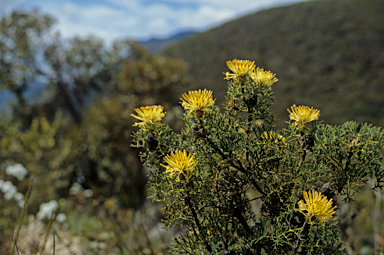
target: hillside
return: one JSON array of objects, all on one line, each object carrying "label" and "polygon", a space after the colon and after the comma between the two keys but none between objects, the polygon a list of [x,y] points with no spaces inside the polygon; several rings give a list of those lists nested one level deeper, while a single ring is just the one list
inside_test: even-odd
[{"label": "hillside", "polygon": [[149,51],[154,52],[158,52],[162,50],[168,46],[174,43],[187,38],[197,33],[198,32],[190,31],[185,31],[176,34],[168,38],[162,39],[158,38],[154,38],[144,41],[140,41],[141,44],[146,47]]},{"label": "hillside", "polygon": [[257,65],[277,74],[279,81],[273,85],[276,99],[272,111],[279,120],[277,125],[281,127],[288,119],[287,108],[294,104],[301,104],[311,106],[321,110],[321,120],[331,124],[339,124],[348,120],[352,120],[384,125],[384,0],[325,0],[307,2],[263,11],[246,16],[203,33],[195,35],[167,48],[162,53],[168,56],[180,57],[190,63],[190,71],[194,79],[194,87],[190,89],[205,88],[213,90],[218,103],[222,104],[226,89],[226,82],[222,73],[228,71],[225,62],[234,58],[254,60]]}]

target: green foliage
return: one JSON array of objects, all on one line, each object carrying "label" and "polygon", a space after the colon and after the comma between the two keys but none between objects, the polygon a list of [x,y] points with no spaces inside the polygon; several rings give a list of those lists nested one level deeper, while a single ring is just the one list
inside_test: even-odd
[{"label": "green foliage", "polygon": [[[19,194],[25,194],[29,182],[5,175],[3,169],[20,162],[28,171],[26,178],[34,178],[34,184],[24,223],[34,229],[35,221],[40,225],[42,220],[47,224],[47,219],[32,220],[28,215],[37,216],[41,204],[54,199],[59,203],[55,214],[64,213],[68,220],[63,224],[55,223],[56,229],[61,227],[73,235],[85,237],[85,246],[91,254],[135,254],[144,253],[149,250],[159,253],[166,250],[170,237],[164,237],[158,224],[162,215],[158,206],[145,203],[146,193],[147,169],[142,166],[135,151],[130,146],[133,121],[131,117],[132,109],[146,103],[162,103],[172,105],[165,100],[170,97],[170,87],[174,85],[185,86],[189,80],[185,63],[180,60],[152,55],[135,42],[129,41],[116,42],[111,50],[106,50],[101,41],[92,38],[71,40],[66,48],[58,38],[44,52],[49,67],[55,68],[52,75],[44,76],[47,87],[41,101],[27,106],[16,105],[16,109],[24,109],[23,114],[17,111],[0,122],[0,180],[12,183]],[[19,201],[13,198],[7,199],[0,191],[0,202],[3,209],[0,214],[0,247],[5,251],[8,247],[20,212]],[[176,108],[171,110],[167,120],[177,128],[178,123],[172,116],[181,116],[180,110]],[[64,104],[71,115],[80,112],[81,122],[73,122],[66,112],[59,110]],[[29,239],[22,235],[25,240],[18,240],[19,247],[28,250]],[[86,102],[90,90],[103,92],[93,96],[92,101]],[[67,90],[69,84],[73,85],[73,91]],[[75,107],[75,112],[71,112],[70,104]],[[78,107],[87,103],[87,108]],[[60,79],[64,76],[70,80]]]},{"label": "green foliage", "polygon": [[160,101],[167,105],[174,105],[178,103],[173,96],[176,93],[180,93],[185,86],[190,86],[190,78],[187,72],[188,69],[186,63],[181,59],[159,56],[151,53],[137,43],[132,41],[127,44],[131,50],[130,59],[123,64],[117,78],[117,84],[111,89],[108,90],[111,92],[136,96],[135,99],[134,106],[158,104]]},{"label": "green foliage", "polygon": [[[1,18],[0,30],[4,36],[0,38],[1,55],[0,86],[13,92],[17,89],[20,97],[11,116],[1,125],[1,156],[3,160],[13,159],[11,163],[22,163],[29,170],[30,174],[42,179],[34,190],[42,200],[35,201],[36,206],[46,199],[53,199],[57,197],[68,197],[70,188],[76,183],[81,183],[85,189],[92,189],[95,197],[106,199],[117,195],[119,205],[125,208],[137,207],[142,204],[145,198],[145,171],[130,147],[130,131],[133,123],[130,117],[133,108],[143,104],[168,103],[171,85],[185,86],[189,81],[186,64],[181,60],[170,58],[155,56],[133,41],[120,41],[115,43],[112,49],[107,50],[101,40],[93,37],[83,39],[75,38],[64,44],[58,35],[51,34],[52,18],[43,15],[36,11],[25,13],[14,12],[8,17]],[[25,90],[36,80],[43,82],[46,86],[40,101],[26,104],[24,97]],[[24,68],[28,68],[23,75],[11,75],[19,69],[19,65]],[[23,90],[19,91],[17,80],[23,76]],[[88,102],[91,90],[104,93],[92,96],[92,102]],[[75,124],[68,119],[66,113],[70,114]],[[85,110],[81,109],[87,102],[90,106]],[[40,194],[47,191],[50,196]],[[174,110],[174,115],[178,115],[178,111]],[[33,208],[35,214],[39,208]]]},{"label": "green foliage", "polygon": [[[81,124],[83,117],[81,110],[95,91],[100,92],[112,82],[122,63],[129,55],[121,55],[122,50],[129,51],[128,42],[117,42],[113,49],[107,49],[102,40],[91,36],[87,38],[75,38],[66,42],[62,40],[59,34],[52,31],[54,21],[52,17],[42,14],[38,11],[22,12],[15,11],[9,16],[2,17],[0,21],[0,31],[1,35],[0,42],[0,88],[12,92],[17,100],[13,105],[12,113],[14,118],[18,117],[25,124],[24,128],[29,126],[36,115],[45,115],[51,120],[55,115],[56,111],[61,110],[69,113],[77,124]],[[38,85],[45,88],[39,98],[26,98],[25,91],[30,90],[35,90]]]},{"label": "green foliage", "polygon": [[219,104],[224,103],[225,85],[221,74],[225,68],[225,61],[236,58],[251,59],[255,60],[257,65],[279,74],[280,85],[273,89],[277,100],[271,109],[278,121],[276,125],[280,128],[284,127],[287,116],[287,108],[295,103],[309,105],[322,110],[322,118],[331,124],[341,124],[347,121],[369,122],[375,125],[383,125],[384,107],[383,95],[384,69],[384,44],[383,17],[384,8],[381,0],[323,0],[303,2],[293,5],[261,11],[238,19],[194,36],[170,46],[162,52],[167,56],[178,57],[188,62],[193,80],[190,90],[205,88],[215,91]]},{"label": "green foliage", "polygon": [[[144,164],[152,169],[149,175],[150,198],[165,203],[165,214],[164,223],[169,229],[172,225],[185,227],[186,232],[174,241],[171,251],[176,254],[199,254],[204,251],[216,254],[227,254],[231,251],[236,254],[345,254],[338,221],[325,221],[312,214],[308,218],[298,207],[297,202],[303,198],[303,191],[316,190],[322,193],[324,199],[333,206],[337,206],[338,197],[347,201],[355,198],[362,185],[366,183],[368,177],[375,178],[374,187],[383,187],[384,168],[382,164],[382,151],[384,144],[384,132],[381,128],[370,125],[347,122],[341,125],[333,126],[319,122],[305,123],[312,120],[291,121],[286,128],[273,132],[275,118],[271,115],[270,107],[273,103],[272,86],[251,80],[248,76],[236,82],[229,82],[224,114],[216,105],[203,114],[197,110],[191,114],[185,114],[183,118],[184,126],[179,134],[175,132],[163,123],[146,124],[138,131],[133,134],[133,147],[141,148],[140,157]],[[184,151],[194,155],[197,165],[191,174],[183,172],[176,178],[166,172],[166,166],[175,171],[183,170],[188,161],[186,158],[175,160],[173,167],[165,157],[173,152]],[[249,205],[252,200],[261,200],[261,216]],[[149,149],[146,144],[150,136],[158,142],[156,148]],[[331,215],[329,211],[318,208],[322,214]],[[257,196],[249,195],[256,190]]]},{"label": "green foliage", "polygon": [[28,83],[42,72],[40,63],[38,63],[37,54],[43,50],[46,45],[46,40],[50,33],[54,20],[50,17],[42,14],[37,11],[33,11],[29,13],[14,12],[8,17],[3,17],[0,21],[0,29],[1,33],[0,44],[0,85],[2,89],[7,89],[19,96],[28,88]]}]

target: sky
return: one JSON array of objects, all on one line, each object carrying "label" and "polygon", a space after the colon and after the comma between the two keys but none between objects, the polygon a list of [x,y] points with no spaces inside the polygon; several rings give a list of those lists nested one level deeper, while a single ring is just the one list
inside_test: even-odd
[{"label": "sky", "polygon": [[182,31],[191,30],[200,32],[245,15],[264,9],[303,1],[305,0],[0,0],[0,15],[7,15],[13,10],[28,10],[36,8],[40,10],[45,14],[49,14],[57,20],[56,28],[64,38],[71,38],[75,36],[84,37],[90,35],[95,35],[108,42],[121,39],[128,39],[145,40],[153,38],[166,38]]}]

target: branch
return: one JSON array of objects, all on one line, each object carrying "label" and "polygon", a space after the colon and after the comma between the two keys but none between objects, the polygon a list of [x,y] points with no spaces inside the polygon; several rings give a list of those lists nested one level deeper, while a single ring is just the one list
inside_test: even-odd
[{"label": "branch", "polygon": [[[188,192],[187,194],[185,200],[184,200],[187,206],[191,209],[192,215],[194,219],[196,225],[200,233],[204,233],[201,228],[200,223],[198,219],[198,218],[197,214],[192,205],[191,200],[188,194]],[[212,250],[212,249],[209,243],[204,238],[203,242],[204,241],[206,248],[211,254]],[[198,236],[196,232],[194,228],[194,234],[195,234],[197,238]],[[188,191],[186,188],[187,193]]]},{"label": "branch", "polygon": [[81,113],[76,106],[76,104],[71,96],[66,83],[63,81],[62,68],[62,64],[57,61],[53,64],[53,66],[57,76],[57,86],[58,90],[64,98],[65,104],[68,109],[68,110],[76,124],[79,125],[82,121],[82,115]]},{"label": "branch", "polygon": [[[240,161],[238,161],[238,164],[236,164],[232,161],[231,160],[230,165],[245,174],[248,174],[249,170],[243,167]],[[229,158],[213,143],[210,139],[206,139],[213,149],[222,156],[223,159],[228,160]],[[252,179],[250,180],[253,185],[260,193],[264,195],[265,194],[262,189],[257,183],[254,179]],[[207,138],[205,135],[204,138]]]},{"label": "branch", "polygon": [[296,255],[299,247],[300,245],[300,239],[301,241],[300,237],[302,233],[308,222],[308,220],[306,220],[301,230],[298,235],[298,239],[295,246],[293,251],[293,255]]},{"label": "branch", "polygon": [[239,221],[242,226],[243,226],[246,231],[248,235],[252,235],[253,233],[253,232],[249,226],[241,213],[241,210],[239,208],[235,208],[235,210],[233,214]]},{"label": "branch", "polygon": [[348,178],[348,174],[349,166],[351,162],[351,159],[353,155],[353,147],[351,147],[349,151],[348,153],[347,151],[347,155],[345,164],[343,168],[344,172],[344,178],[345,176],[343,186],[341,186],[338,188],[338,192],[341,192],[342,191],[344,187],[343,187],[346,183],[346,179]]}]

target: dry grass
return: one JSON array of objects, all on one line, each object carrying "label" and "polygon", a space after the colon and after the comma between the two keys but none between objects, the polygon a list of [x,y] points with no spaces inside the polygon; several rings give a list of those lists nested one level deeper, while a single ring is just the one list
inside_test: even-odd
[{"label": "dry grass", "polygon": [[[22,255],[36,254],[47,255],[84,255],[89,253],[84,245],[84,241],[79,237],[75,237],[71,236],[64,230],[57,230],[52,227],[53,231],[47,231],[47,226],[39,220],[34,220],[32,216],[28,225],[22,227],[20,232],[19,237],[17,244],[19,254]],[[47,237],[45,242],[45,237]]]}]

